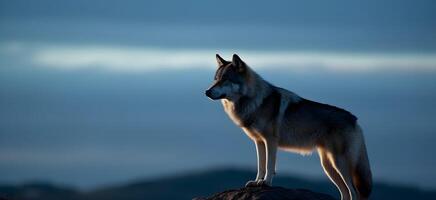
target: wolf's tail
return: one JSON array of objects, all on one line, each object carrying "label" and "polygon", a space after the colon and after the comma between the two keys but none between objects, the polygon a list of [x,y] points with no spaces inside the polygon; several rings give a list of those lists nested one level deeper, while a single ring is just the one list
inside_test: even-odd
[{"label": "wolf's tail", "polygon": [[368,199],[371,193],[372,189],[372,174],[370,168],[369,161],[365,145],[365,144],[362,140],[362,145],[358,161],[353,173],[353,182],[359,194],[361,200],[362,199]]}]

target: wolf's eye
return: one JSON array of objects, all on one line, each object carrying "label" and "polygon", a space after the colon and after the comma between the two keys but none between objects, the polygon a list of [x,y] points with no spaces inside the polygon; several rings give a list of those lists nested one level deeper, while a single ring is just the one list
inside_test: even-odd
[{"label": "wolf's eye", "polygon": [[229,80],[226,80],[226,84],[231,85],[238,85],[240,84],[236,81],[231,79],[227,79]]},{"label": "wolf's eye", "polygon": [[233,84],[240,84],[240,81],[236,79],[228,79],[229,82]]}]

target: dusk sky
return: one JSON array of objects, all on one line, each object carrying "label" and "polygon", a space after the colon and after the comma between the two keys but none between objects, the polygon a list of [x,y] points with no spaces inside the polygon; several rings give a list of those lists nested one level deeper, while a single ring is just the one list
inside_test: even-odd
[{"label": "dusk sky", "polygon": [[[303,97],[345,108],[357,115],[364,130],[375,180],[436,189],[436,176],[433,144],[436,138],[436,20],[436,1],[303,1],[187,1],[61,1],[57,0],[29,1],[6,1],[0,0],[0,183],[14,183],[41,180],[72,185],[85,189],[142,178],[158,177],[189,171],[227,166],[256,169],[255,147],[247,136],[228,119],[219,103],[211,101],[204,96],[204,90],[211,83],[216,66],[214,54],[219,53],[228,60],[236,52],[255,70],[270,82],[295,92]],[[317,155],[307,156],[279,153],[278,172],[310,178],[325,179]]]}]

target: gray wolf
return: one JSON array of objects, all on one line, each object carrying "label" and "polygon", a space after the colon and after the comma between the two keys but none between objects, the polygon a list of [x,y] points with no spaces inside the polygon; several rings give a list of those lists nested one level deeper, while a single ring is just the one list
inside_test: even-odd
[{"label": "gray wolf", "polygon": [[303,154],[307,154],[315,150],[319,153],[320,161],[325,173],[336,186],[341,194],[341,199],[347,200],[352,199],[368,199],[372,189],[372,177],[363,134],[355,116],[346,110],[329,105],[320,103],[303,98],[292,92],[275,86],[264,80],[245,63],[238,55],[234,54],[231,61],[226,61],[217,54],[216,59],[218,64],[213,83],[205,93],[210,99],[221,100],[225,111],[234,123],[240,127],[256,145],[258,169],[256,179],[248,182],[246,187],[267,185],[271,186],[273,177],[275,173],[276,155],[278,149]]}]

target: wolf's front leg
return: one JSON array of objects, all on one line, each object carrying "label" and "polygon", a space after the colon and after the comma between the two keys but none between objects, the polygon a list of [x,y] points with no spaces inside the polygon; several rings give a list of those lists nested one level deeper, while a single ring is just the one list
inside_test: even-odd
[{"label": "wolf's front leg", "polygon": [[271,186],[273,177],[275,174],[276,162],[276,158],[278,145],[278,141],[275,139],[268,139],[270,140],[266,140],[266,147],[267,159],[266,170],[266,174],[264,179],[258,182],[258,185],[266,185]]},{"label": "wolf's front leg", "polygon": [[257,162],[258,166],[257,171],[257,175],[255,180],[248,181],[246,184],[246,188],[247,187],[257,186],[259,182],[260,181],[264,179],[266,171],[266,149],[265,144],[264,142],[259,140],[260,141],[255,141],[256,148],[257,152]]}]

